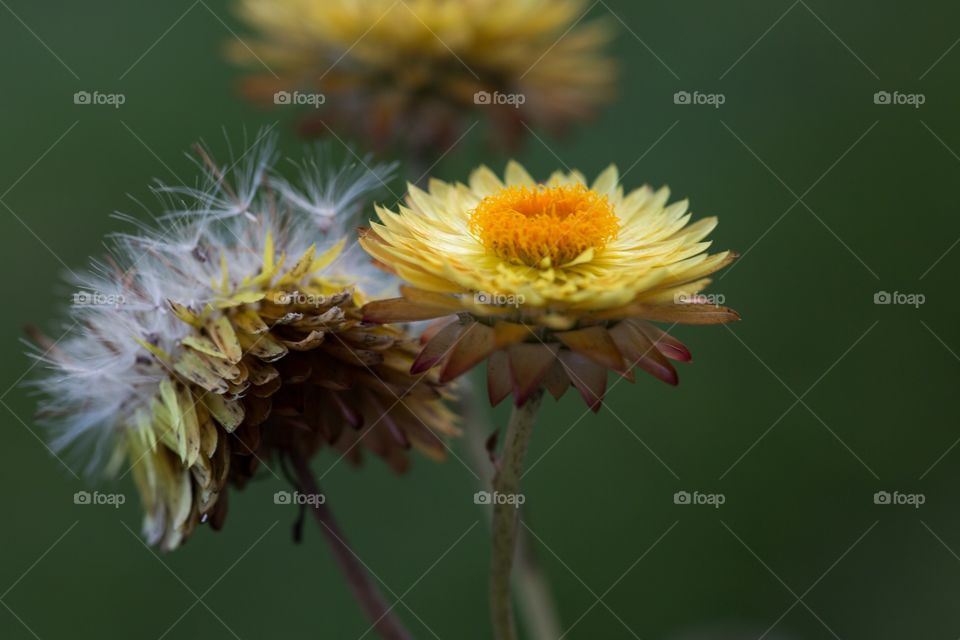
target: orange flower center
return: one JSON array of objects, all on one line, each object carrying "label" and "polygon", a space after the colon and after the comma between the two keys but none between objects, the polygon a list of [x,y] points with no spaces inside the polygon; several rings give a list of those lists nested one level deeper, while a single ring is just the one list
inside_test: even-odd
[{"label": "orange flower center", "polygon": [[617,236],[619,229],[619,221],[608,198],[580,184],[551,187],[540,185],[532,188],[517,186],[509,187],[483,199],[471,214],[468,227],[489,250],[506,261],[536,266],[549,257],[549,265],[561,265],[571,261],[588,249],[600,249]]}]

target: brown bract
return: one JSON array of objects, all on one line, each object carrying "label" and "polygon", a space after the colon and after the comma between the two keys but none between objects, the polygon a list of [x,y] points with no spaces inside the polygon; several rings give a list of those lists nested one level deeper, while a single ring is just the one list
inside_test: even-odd
[{"label": "brown bract", "polygon": [[740,315],[726,307],[709,304],[630,305],[619,309],[585,315],[574,329],[557,331],[523,321],[515,311],[514,318],[478,319],[467,313],[449,316],[461,306],[454,296],[431,294],[432,305],[425,304],[426,293],[404,286],[403,297],[369,303],[363,308],[364,320],[386,323],[438,318],[422,336],[423,346],[411,370],[415,374],[438,367],[440,383],[452,380],[483,362],[487,361],[487,384],[490,403],[495,405],[511,394],[519,407],[542,386],[558,399],[572,386],[594,412],[600,410],[606,389],[608,369],[633,382],[636,367],[669,384],[676,385],[679,377],[670,360],[688,362],[692,355],[683,344],[649,321],[677,324],[720,324],[738,320]]},{"label": "brown bract", "polygon": [[290,453],[309,458],[326,446],[353,464],[361,463],[365,449],[384,460],[394,470],[402,473],[410,466],[409,450],[414,447],[433,459],[444,459],[447,450],[442,438],[457,434],[454,416],[442,402],[447,396],[436,373],[410,374],[419,347],[401,328],[363,324],[351,289],[325,295],[304,295],[301,291],[273,292],[256,306],[240,305],[206,319],[177,304],[174,312],[196,328],[174,360],[172,383],[161,387],[161,399],[154,408],[154,431],[167,424],[152,447],[140,432],[131,432],[131,456],[141,455],[133,461],[133,474],[145,502],[145,530],[149,541],[170,550],[180,544],[198,524],[208,522],[215,530],[222,527],[226,516],[228,485],[242,488],[262,464],[272,464]]}]

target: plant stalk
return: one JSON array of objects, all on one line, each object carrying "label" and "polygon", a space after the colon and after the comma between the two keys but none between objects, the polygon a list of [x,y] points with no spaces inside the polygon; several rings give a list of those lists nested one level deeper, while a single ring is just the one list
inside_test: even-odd
[{"label": "plant stalk", "polygon": [[[386,640],[412,640],[412,637],[386,602],[365,568],[349,545],[332,512],[325,502],[311,501],[311,509],[351,590],[376,631]],[[305,458],[300,453],[292,453],[290,457],[302,492],[320,496],[320,489]]]},{"label": "plant stalk", "polygon": [[522,405],[513,407],[501,454],[499,468],[494,478],[493,485],[492,555],[490,581],[490,601],[494,638],[498,640],[516,640],[516,631],[511,596],[511,576],[517,547],[519,516],[516,500],[509,499],[518,495],[524,460],[542,398],[542,389],[533,395]]},{"label": "plant stalk", "polygon": [[[519,609],[518,616],[527,632],[527,636],[539,640],[554,640],[562,635],[563,631],[560,617],[552,591],[527,530],[521,527],[518,531],[517,547],[513,580]],[[465,385],[460,394],[464,414],[468,423],[465,428],[465,446],[471,460],[471,465],[479,479],[479,490],[490,491],[495,469],[489,458],[486,443],[486,435],[489,431],[490,416],[473,385]],[[492,510],[484,507],[483,511],[489,528],[491,524]],[[519,517],[525,518],[528,512],[522,507]]]}]

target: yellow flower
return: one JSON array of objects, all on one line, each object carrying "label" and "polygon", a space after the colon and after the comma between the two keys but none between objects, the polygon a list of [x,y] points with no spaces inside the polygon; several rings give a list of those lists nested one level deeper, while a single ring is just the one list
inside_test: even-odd
[{"label": "yellow flower", "polygon": [[690,354],[683,345],[647,321],[698,324],[725,323],[739,318],[737,313],[698,295],[710,282],[708,276],[734,260],[732,252],[709,254],[707,237],[718,222],[713,216],[691,223],[686,200],[668,205],[670,190],[644,187],[626,193],[620,185],[616,167],[607,168],[590,186],[580,172],[556,172],[544,183],[537,183],[520,164],[510,162],[503,181],[485,166],[473,171],[467,185],[431,180],[428,192],[411,185],[406,204],[396,212],[378,206],[379,220],[361,238],[362,247],[382,266],[408,283],[399,298],[371,303],[364,308],[364,318],[381,323],[449,317],[434,326],[413,370],[418,372],[442,363],[441,381],[452,379],[488,358],[488,391],[494,405],[512,392],[519,406],[543,384],[557,398],[572,384],[594,410],[600,409],[609,368],[632,380],[631,369],[635,366],[676,385],[676,372],[667,359],[690,360]]},{"label": "yellow flower", "polygon": [[[322,117],[384,146],[401,140],[419,150],[453,142],[473,119],[468,112],[488,114],[510,142],[525,131],[521,122],[557,129],[585,117],[610,98],[616,73],[614,63],[602,52],[610,34],[605,22],[580,22],[590,6],[583,0],[302,0],[239,0],[239,13],[260,35],[258,40],[231,48],[232,57],[254,69],[270,69],[248,80],[246,93],[268,102],[277,102],[277,92],[322,92]],[[305,124],[307,129],[326,134],[319,117]],[[280,103],[296,103],[296,96],[291,94]],[[307,95],[304,100],[317,107],[319,102]]]}]

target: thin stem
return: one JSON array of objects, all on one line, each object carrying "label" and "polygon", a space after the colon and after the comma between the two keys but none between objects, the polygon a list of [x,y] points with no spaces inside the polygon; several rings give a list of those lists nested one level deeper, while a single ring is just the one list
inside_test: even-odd
[{"label": "thin stem", "polygon": [[526,529],[520,529],[519,533],[516,569],[516,586],[520,609],[520,614],[530,638],[550,640],[560,638],[563,634],[560,617],[551,587],[538,557],[531,546],[531,537]]},{"label": "thin stem", "polygon": [[[332,512],[326,504],[315,500],[311,502],[313,512],[349,585],[351,590],[374,627],[381,637],[387,640],[411,640],[412,637],[386,603],[366,569],[349,546]],[[305,458],[300,453],[292,453],[291,458],[302,492],[320,496],[320,489]]]},{"label": "thin stem", "polygon": [[511,598],[510,582],[518,535],[518,510],[516,505],[523,464],[542,397],[542,390],[534,394],[521,406],[513,408],[502,450],[499,469],[493,480],[492,559],[490,581],[490,603],[495,640],[516,640],[516,633]]},{"label": "thin stem", "polygon": [[[560,617],[553,594],[527,530],[519,528],[513,578],[519,607],[519,615],[529,638],[544,639],[558,639],[563,633]],[[466,435],[465,445],[471,459],[473,468],[479,478],[479,488],[483,491],[490,490],[493,479],[494,468],[489,459],[486,444],[486,435],[489,431],[490,418],[489,411],[481,401],[473,385],[465,385],[460,394],[463,410],[468,424],[464,430]],[[484,507],[488,527],[493,510]],[[521,506],[520,517],[524,517],[525,510]]]}]

